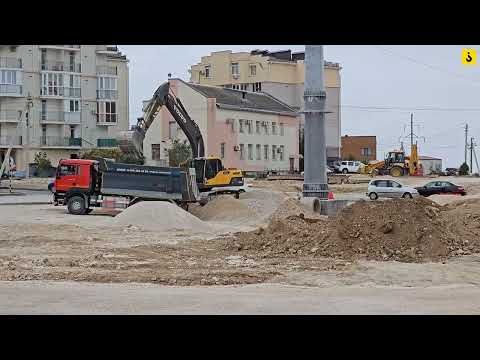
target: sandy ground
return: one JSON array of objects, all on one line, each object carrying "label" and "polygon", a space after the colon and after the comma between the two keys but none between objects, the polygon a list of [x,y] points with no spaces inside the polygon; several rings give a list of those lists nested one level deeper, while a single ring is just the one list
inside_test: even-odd
[{"label": "sandy ground", "polygon": [[[65,208],[48,205],[0,205],[0,312],[36,313],[33,307],[29,310],[26,301],[10,308],[14,295],[38,297],[39,301],[45,300],[42,309],[52,313],[250,313],[431,313],[440,312],[459,313],[478,312],[479,308],[473,300],[478,293],[480,282],[480,258],[476,255],[457,257],[442,263],[410,263],[363,261],[351,262],[328,258],[294,257],[267,257],[239,254],[234,250],[220,245],[225,237],[239,231],[248,231],[265,225],[268,218],[286,198],[297,195],[302,183],[252,181],[252,191],[242,195],[240,201],[258,213],[254,218],[233,218],[221,221],[209,221],[214,231],[207,233],[180,231],[160,232],[146,231],[133,227],[113,226],[114,211],[98,210],[87,216],[73,216],[68,214]],[[480,178],[440,178],[465,186],[471,197],[480,196]],[[63,291],[69,294],[90,294],[85,301],[64,300],[64,306],[57,309],[51,306],[52,296],[58,296]],[[331,185],[332,190],[346,196],[365,192],[366,184]],[[144,305],[127,307],[128,300],[138,286],[143,288]],[[110,310],[102,307],[109,297],[101,295],[105,291],[113,297],[124,294]],[[167,294],[171,300],[151,304],[147,299],[152,294]],[[404,178],[402,182],[417,186],[432,179]],[[266,305],[255,307],[254,301],[247,301],[248,295],[262,298]],[[300,300],[298,307],[292,300],[297,292],[307,287]],[[190,303],[197,296],[204,305],[196,308]],[[455,296],[460,296],[457,305],[448,289],[456,289]],[[183,295],[188,297],[184,300],[187,305],[174,301]],[[225,285],[258,284],[245,287],[225,287]],[[267,310],[268,298],[275,295],[272,306]],[[208,304],[207,298],[212,296],[219,300]],[[87,304],[98,301],[99,305],[88,308]],[[119,283],[143,283],[143,285],[127,285]],[[237,295],[241,301],[230,300]],[[460,198],[451,196],[453,203]]]}]

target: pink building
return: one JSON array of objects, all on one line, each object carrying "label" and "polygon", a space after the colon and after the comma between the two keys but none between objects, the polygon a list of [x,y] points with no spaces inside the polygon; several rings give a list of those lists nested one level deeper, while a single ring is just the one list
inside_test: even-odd
[{"label": "pink building", "polygon": [[[191,117],[200,127],[206,147],[206,155],[212,155],[221,157],[225,167],[236,167],[248,171],[281,170],[298,170],[299,158],[299,136],[300,116],[295,110],[277,99],[265,93],[242,91],[213,86],[192,84],[179,79],[170,79],[170,87],[174,94],[179,98]],[[147,165],[156,165],[168,163],[168,149],[174,139],[186,141],[186,138],[166,108],[162,108],[146,134],[144,142],[144,153]]]}]

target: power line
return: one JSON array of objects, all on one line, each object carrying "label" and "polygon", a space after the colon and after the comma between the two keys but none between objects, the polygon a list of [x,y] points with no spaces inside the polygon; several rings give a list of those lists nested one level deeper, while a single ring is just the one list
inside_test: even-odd
[{"label": "power line", "polygon": [[399,54],[387,49],[377,46],[373,46],[373,47],[381,50],[392,55],[405,59],[409,61],[417,64],[422,65],[428,68],[454,76],[461,79],[466,80],[474,84],[480,84],[480,80],[476,80],[451,71],[437,66],[426,63],[423,62],[405,55]]}]

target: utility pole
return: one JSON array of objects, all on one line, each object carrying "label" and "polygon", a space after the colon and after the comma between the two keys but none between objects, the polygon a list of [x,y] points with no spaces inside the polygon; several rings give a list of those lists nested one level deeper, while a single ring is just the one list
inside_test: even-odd
[{"label": "utility pole", "polygon": [[473,151],[473,153],[475,158],[475,162],[477,167],[477,173],[480,173],[480,169],[478,163],[476,152],[475,148]]},{"label": "utility pole", "polygon": [[467,164],[467,157],[468,141],[468,122],[465,126],[465,158],[464,163]]},{"label": "utility pole", "polygon": [[470,142],[470,173],[471,175],[473,172],[473,153],[474,149],[473,140],[475,138],[471,137]]},{"label": "utility pole", "polygon": [[26,130],[26,139],[24,147],[24,151],[25,155],[24,154],[25,163],[26,167],[25,176],[27,179],[30,177],[29,166],[30,145],[29,132],[29,124],[30,108],[33,104],[32,98],[29,92],[27,99],[27,109],[25,114]]},{"label": "utility pole", "polygon": [[411,143],[411,150],[413,147],[413,135],[414,137],[413,128],[413,113],[411,113],[411,121],[410,125],[411,129],[410,133]]},{"label": "utility pole", "polygon": [[316,197],[322,200],[327,200],[328,196],[328,189],[326,171],[326,164],[327,160],[326,151],[325,124],[325,101],[326,97],[324,81],[324,67],[323,46],[319,45],[307,45],[305,48],[305,80],[304,99],[305,103],[304,152],[304,176],[303,197],[308,198]]}]

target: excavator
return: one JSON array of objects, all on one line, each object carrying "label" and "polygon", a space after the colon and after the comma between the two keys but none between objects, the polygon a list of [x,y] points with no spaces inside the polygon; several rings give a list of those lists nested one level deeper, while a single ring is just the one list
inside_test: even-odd
[{"label": "excavator", "polygon": [[413,143],[410,156],[405,156],[405,152],[402,150],[395,150],[389,152],[384,160],[371,163],[363,167],[363,172],[372,176],[377,175],[389,175],[394,177],[398,177],[406,175],[415,176],[420,175],[420,170],[417,145]]},{"label": "excavator", "polygon": [[170,85],[168,81],[158,87],[149,103],[146,107],[144,117],[138,119],[137,124],[132,130],[120,132],[117,139],[119,147],[123,152],[139,158],[143,157],[143,142],[146,133],[157,115],[163,106],[165,106],[183,131],[189,142],[192,152],[193,159],[180,165],[182,167],[195,168],[196,181],[200,192],[229,193],[233,193],[238,198],[243,189],[244,183],[244,176],[242,170],[233,168],[224,168],[221,159],[215,156],[205,156],[205,150],[204,141],[198,124],[191,118],[180,100],[170,90]]}]

